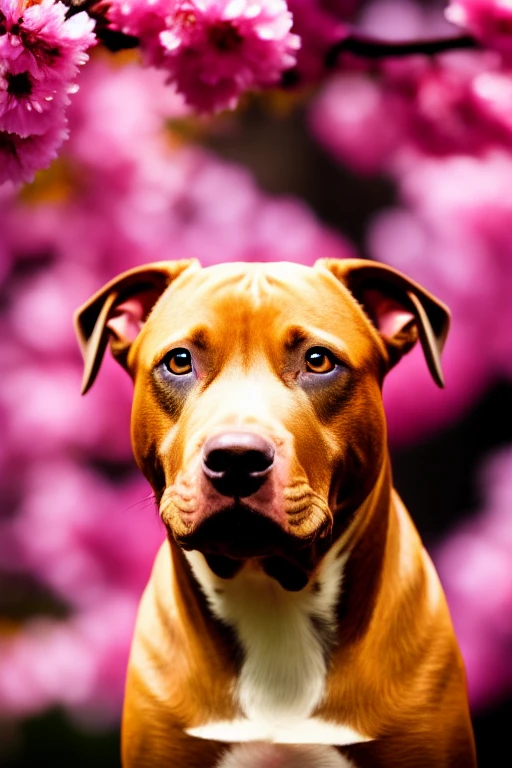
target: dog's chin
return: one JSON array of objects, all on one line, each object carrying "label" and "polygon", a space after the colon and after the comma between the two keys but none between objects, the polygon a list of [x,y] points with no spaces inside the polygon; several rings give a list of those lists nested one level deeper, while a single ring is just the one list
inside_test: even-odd
[{"label": "dog's chin", "polygon": [[178,544],[185,550],[198,550],[203,554],[211,570],[219,577],[227,579],[233,578],[241,569],[248,559],[257,559],[263,571],[288,591],[297,591],[304,588],[308,582],[311,569],[311,546],[314,536],[306,541],[286,531],[275,521],[241,501],[215,513],[204,520],[190,532],[176,538]]}]

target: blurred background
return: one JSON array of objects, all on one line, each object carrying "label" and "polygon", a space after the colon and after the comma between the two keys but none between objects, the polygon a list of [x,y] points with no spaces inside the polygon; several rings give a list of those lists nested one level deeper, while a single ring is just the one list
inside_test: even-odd
[{"label": "blurred background", "polygon": [[[510,753],[507,727],[512,717],[512,253],[512,82],[509,71],[487,51],[448,53],[431,60],[421,56],[369,65],[351,60],[320,83],[305,88],[244,97],[238,109],[206,119],[195,117],[157,71],[140,67],[135,53],[112,54],[96,48],[81,75],[69,112],[70,136],[57,160],[22,189],[0,185],[0,463],[0,765],[15,768],[66,762],[78,766],[118,766],[119,725],[126,663],[137,605],[163,532],[148,486],[134,467],[129,442],[131,382],[109,358],[88,397],[80,398],[81,360],[72,326],[72,312],[107,280],[129,267],[153,260],[198,257],[204,265],[231,260],[287,260],[310,264],[320,257],[362,256],[383,261],[406,272],[450,306],[453,322],[443,358],[446,389],[436,389],[419,350],[413,350],[387,378],[384,389],[395,482],[440,572],[466,664],[480,768],[495,765],[494,755]],[[409,39],[445,31],[442,4],[383,0],[367,3],[334,1],[319,6],[356,21],[360,29],[387,39]]]}]

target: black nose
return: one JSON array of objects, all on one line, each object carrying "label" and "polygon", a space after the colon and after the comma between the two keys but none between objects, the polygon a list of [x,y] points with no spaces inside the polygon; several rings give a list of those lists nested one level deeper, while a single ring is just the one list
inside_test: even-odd
[{"label": "black nose", "polygon": [[243,498],[252,495],[262,486],[270,472],[274,461],[274,447],[261,436],[251,432],[226,432],[214,436],[208,439],[203,448],[203,471],[218,492],[226,496]]}]

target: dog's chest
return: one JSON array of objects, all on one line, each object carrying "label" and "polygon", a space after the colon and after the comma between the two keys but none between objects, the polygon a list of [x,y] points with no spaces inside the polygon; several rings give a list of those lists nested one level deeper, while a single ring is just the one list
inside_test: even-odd
[{"label": "dog's chest", "polygon": [[299,593],[288,592],[266,574],[244,569],[233,581],[205,580],[204,570],[199,572],[196,565],[195,571],[206,594],[213,613],[232,628],[242,650],[243,660],[235,694],[242,710],[249,720],[265,723],[286,723],[292,720],[307,718],[321,699],[324,688],[326,669],[325,651],[334,626],[334,606],[341,578],[341,567],[329,595],[327,585],[320,584],[315,590],[304,590]]},{"label": "dog's chest", "polygon": [[236,687],[233,693],[237,707],[243,714],[239,719],[227,722],[212,722],[188,731],[194,735],[222,741],[241,742],[264,740],[276,743],[340,744],[358,740],[351,729],[322,721],[312,715],[324,695],[327,670],[327,656],[336,628],[336,609],[340,595],[345,559],[334,546],[324,559],[315,582],[299,592],[287,592],[274,580],[250,566],[243,569],[233,580],[218,579],[209,569],[202,555],[196,552],[188,553],[187,557],[215,616],[233,628],[243,653],[243,659]]},{"label": "dog's chest", "polygon": [[322,746],[293,746],[258,743],[253,745],[238,745],[229,749],[215,768],[351,768],[356,768],[351,762],[339,755],[334,748]]}]

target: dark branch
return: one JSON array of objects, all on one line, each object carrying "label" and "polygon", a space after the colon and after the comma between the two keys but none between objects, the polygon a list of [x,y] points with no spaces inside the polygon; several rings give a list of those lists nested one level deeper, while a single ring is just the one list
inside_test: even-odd
[{"label": "dark branch", "polygon": [[325,57],[326,68],[333,68],[336,64],[339,56],[343,53],[348,53],[369,59],[375,59],[407,56],[417,54],[432,55],[449,51],[464,49],[475,49],[479,47],[475,39],[469,35],[460,35],[455,37],[426,40],[419,40],[399,42],[387,42],[358,35],[357,32],[352,32],[346,37],[333,45],[328,51]]}]

